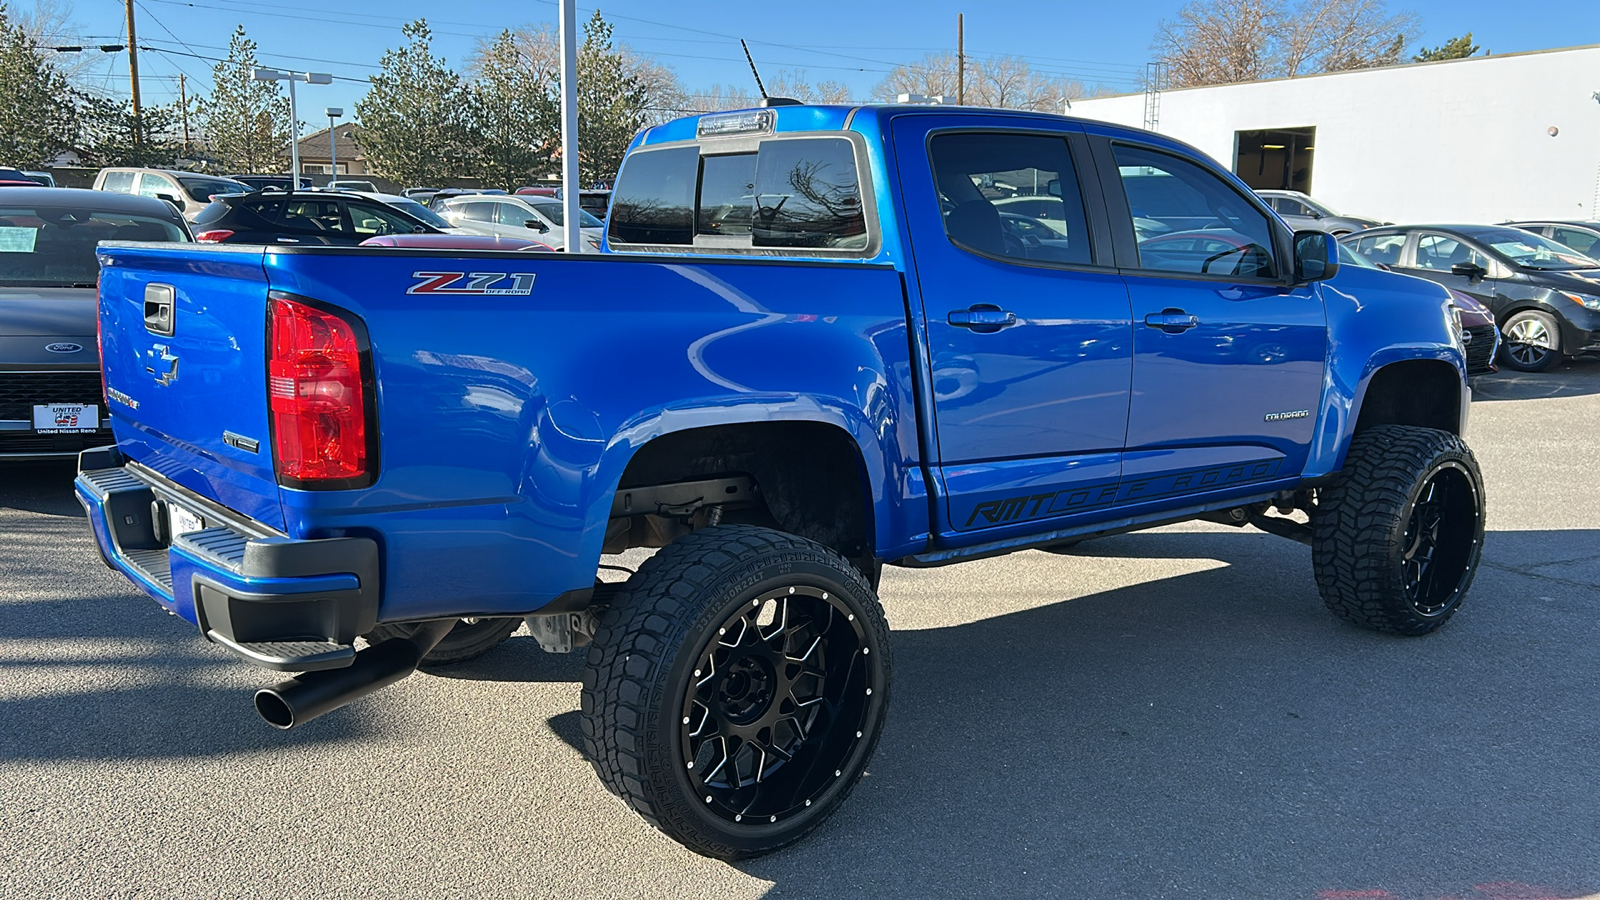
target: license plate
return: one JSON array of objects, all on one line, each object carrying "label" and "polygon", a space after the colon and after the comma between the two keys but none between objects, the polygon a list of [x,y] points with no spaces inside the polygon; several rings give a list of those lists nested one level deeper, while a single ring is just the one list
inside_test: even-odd
[{"label": "license plate", "polygon": [[33,427],[36,432],[62,434],[85,434],[94,433],[99,428],[99,406],[93,405],[56,403],[33,405]]},{"label": "license plate", "polygon": [[169,513],[168,517],[169,535],[174,536],[202,530],[205,527],[202,518],[176,505],[169,502],[167,506]]}]

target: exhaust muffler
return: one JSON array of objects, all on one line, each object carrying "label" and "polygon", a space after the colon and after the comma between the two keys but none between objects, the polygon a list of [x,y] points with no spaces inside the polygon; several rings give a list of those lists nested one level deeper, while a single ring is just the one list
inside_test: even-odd
[{"label": "exhaust muffler", "polygon": [[254,708],[268,724],[285,731],[315,719],[412,674],[426,655],[455,627],[457,619],[423,622],[410,637],[388,639],[359,651],[351,665],[345,668],[308,672],[258,691],[254,696]]}]

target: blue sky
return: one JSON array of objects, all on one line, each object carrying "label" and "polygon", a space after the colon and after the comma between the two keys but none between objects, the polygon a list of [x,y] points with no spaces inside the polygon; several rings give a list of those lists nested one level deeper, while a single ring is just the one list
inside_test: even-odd
[{"label": "blue sky", "polygon": [[[599,8],[616,25],[616,38],[672,67],[690,91],[721,83],[752,86],[737,38],[747,39],[763,73],[800,69],[812,80],[838,79],[864,97],[894,63],[915,61],[928,51],[954,49],[957,12],[966,13],[966,46],[972,55],[1014,54],[1028,59],[1036,68],[1086,81],[1129,87],[1151,55],[1150,44],[1160,19],[1174,16],[1182,0],[1129,3],[1012,2],[1002,5],[936,0],[808,0],[802,3],[749,0],[612,0]],[[301,86],[301,118],[315,126],[323,106],[353,107],[385,49],[402,43],[401,24],[425,16],[435,30],[435,49],[455,65],[463,64],[477,40],[504,27],[555,21],[555,0],[518,2],[393,0],[320,3],[316,0],[135,0],[140,43],[167,51],[140,53],[142,96],[150,103],[176,98],[178,72],[187,72],[190,92],[207,90],[212,62],[197,57],[223,57],[232,28],[242,23],[268,65],[331,72],[342,79],[330,86]],[[1486,0],[1391,0],[1390,10],[1417,12],[1424,26],[1423,44],[1432,46],[1470,29],[1477,43],[1498,54],[1600,42],[1600,19],[1591,0],[1551,0],[1528,16],[1529,5]],[[123,0],[76,0],[71,18],[79,35],[92,44],[118,41],[125,33]],[[127,57],[120,54],[93,55],[87,81],[98,90],[127,94]],[[30,6],[29,0],[10,0],[13,8]],[[581,2],[580,18],[595,8]]]}]

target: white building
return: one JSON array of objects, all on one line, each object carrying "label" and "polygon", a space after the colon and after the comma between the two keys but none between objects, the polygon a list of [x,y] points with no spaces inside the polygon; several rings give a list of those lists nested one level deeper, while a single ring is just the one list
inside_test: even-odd
[{"label": "white building", "polygon": [[[1345,213],[1396,222],[1495,222],[1524,218],[1600,219],[1600,45],[1476,58],[1160,92],[1155,130],[1193,145],[1230,168],[1253,187],[1301,189]],[[1148,96],[1137,94],[1076,101],[1068,114],[1138,127],[1145,125]]]}]

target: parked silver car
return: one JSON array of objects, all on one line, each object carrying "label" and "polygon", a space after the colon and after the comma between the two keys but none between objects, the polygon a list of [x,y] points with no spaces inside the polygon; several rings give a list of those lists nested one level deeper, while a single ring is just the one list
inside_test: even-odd
[{"label": "parked silver car", "polygon": [[182,212],[186,220],[191,222],[210,204],[212,195],[250,192],[250,186],[232,179],[183,171],[133,167],[108,167],[98,172],[93,188],[101,191],[137,195],[167,200]]},{"label": "parked silver car", "polygon": [[1389,223],[1367,218],[1342,215],[1326,205],[1298,191],[1276,190],[1257,190],[1258,194],[1295,230],[1321,230],[1339,236]]},{"label": "parked silver car", "polygon": [[191,241],[184,219],[167,203],[157,199],[81,189],[0,186],[0,248],[5,264],[0,267],[0,461],[73,456],[85,448],[110,443],[109,414],[103,398],[97,342],[97,245],[104,240]]},{"label": "parked silver car", "polygon": [[[515,238],[533,238],[558,250],[565,250],[563,203],[559,199],[533,196],[471,194],[451,198],[443,202],[440,212],[451,224],[464,232]],[[591,250],[599,249],[604,226],[601,221],[579,209],[580,234]]]}]

